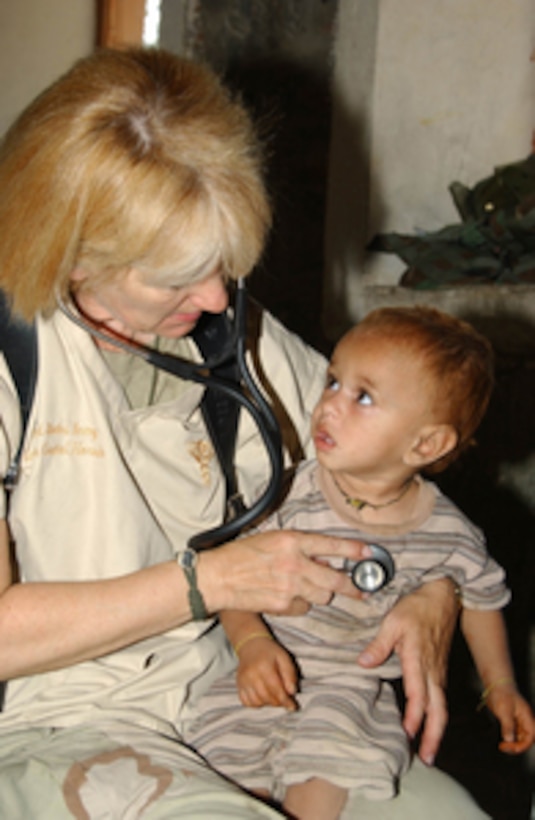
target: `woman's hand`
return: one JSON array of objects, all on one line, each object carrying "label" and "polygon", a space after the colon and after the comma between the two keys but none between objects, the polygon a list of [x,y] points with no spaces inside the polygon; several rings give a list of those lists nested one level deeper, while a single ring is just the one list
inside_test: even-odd
[{"label": "woman's hand", "polygon": [[302,603],[326,605],[335,592],[355,598],[360,595],[346,574],[317,560],[325,556],[344,557],[359,561],[365,548],[363,542],[310,533],[294,531],[274,531],[251,535],[215,549],[200,553],[197,568],[198,583],[209,612],[216,612],[227,609],[281,614],[279,613],[303,610]]},{"label": "woman's hand", "polygon": [[425,725],[420,744],[419,755],[424,762],[431,765],[437,752],[448,718],[444,689],[445,685],[449,652],[458,614],[458,604],[453,584],[449,579],[440,579],[426,584],[400,600],[385,618],[378,635],[366,648],[359,658],[359,665],[371,668],[384,662],[393,651],[399,655],[402,668],[404,689],[407,700],[404,718],[404,727],[410,738],[414,737],[425,719]]}]

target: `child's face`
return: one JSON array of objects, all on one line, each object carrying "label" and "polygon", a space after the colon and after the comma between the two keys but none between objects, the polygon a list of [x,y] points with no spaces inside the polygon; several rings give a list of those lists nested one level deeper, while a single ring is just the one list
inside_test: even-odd
[{"label": "child's face", "polygon": [[407,466],[407,455],[418,440],[423,427],[434,422],[432,409],[435,383],[416,353],[390,339],[375,334],[359,331],[357,327],[348,333],[337,345],[328,369],[325,389],[313,413],[312,432],[318,459],[328,470],[346,473],[366,480],[396,478]]}]

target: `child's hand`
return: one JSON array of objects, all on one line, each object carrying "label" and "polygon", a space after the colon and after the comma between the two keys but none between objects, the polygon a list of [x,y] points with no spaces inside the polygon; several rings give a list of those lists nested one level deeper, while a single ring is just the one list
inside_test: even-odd
[{"label": "child's hand", "polygon": [[267,705],[280,706],[293,712],[298,707],[294,697],[297,690],[297,671],[294,661],[286,650],[269,636],[265,635],[256,637],[248,641],[239,652],[239,664],[237,674],[237,683],[240,699],[246,707],[259,707]]},{"label": "child's hand", "polygon": [[500,751],[512,754],[518,754],[528,750],[535,740],[535,719],[530,706],[527,702],[518,692],[512,683],[494,687],[485,700],[487,706],[498,720],[501,726],[502,741],[499,745]]}]

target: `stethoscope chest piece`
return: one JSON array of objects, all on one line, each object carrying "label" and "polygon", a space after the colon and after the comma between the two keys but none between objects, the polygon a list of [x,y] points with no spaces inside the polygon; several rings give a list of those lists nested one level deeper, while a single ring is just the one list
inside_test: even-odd
[{"label": "stethoscope chest piece", "polygon": [[391,581],[395,573],[395,567],[393,559],[389,551],[385,548],[376,544],[368,544],[369,549],[372,551],[372,555],[359,561],[352,561],[348,559],[344,562],[344,571],[349,574],[354,584],[360,591],[368,593],[373,593],[378,591]]}]

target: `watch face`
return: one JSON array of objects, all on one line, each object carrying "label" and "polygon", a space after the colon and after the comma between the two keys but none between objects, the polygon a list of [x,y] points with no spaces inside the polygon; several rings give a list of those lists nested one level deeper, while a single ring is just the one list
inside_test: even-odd
[{"label": "watch face", "polygon": [[196,566],[197,554],[193,549],[187,548],[186,549],[177,553],[177,560],[179,565],[184,569],[190,569]]}]

